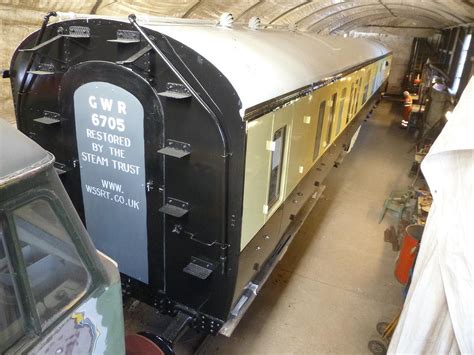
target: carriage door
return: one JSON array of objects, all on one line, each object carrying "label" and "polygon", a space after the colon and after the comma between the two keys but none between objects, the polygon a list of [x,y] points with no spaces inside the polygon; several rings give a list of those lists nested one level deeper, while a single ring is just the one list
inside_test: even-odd
[{"label": "carriage door", "polygon": [[[150,284],[150,279],[163,280],[161,255],[163,254],[159,236],[161,219],[152,213],[163,202],[159,187],[162,183],[162,162],[157,155],[163,136],[163,124],[161,104],[151,87],[138,75],[131,71],[113,63],[86,62],[76,66],[66,74],[64,79],[67,95],[64,95],[62,107],[69,105],[72,109],[68,117],[74,117],[74,123],[68,131],[74,132],[77,146],[76,157],[80,169],[75,181],[80,181],[78,188],[82,191],[83,218],[87,229],[98,249],[117,261],[121,273],[146,284]],[[149,273],[149,257],[151,253],[154,263],[154,276]],[[161,286],[153,282],[157,288]]]}]

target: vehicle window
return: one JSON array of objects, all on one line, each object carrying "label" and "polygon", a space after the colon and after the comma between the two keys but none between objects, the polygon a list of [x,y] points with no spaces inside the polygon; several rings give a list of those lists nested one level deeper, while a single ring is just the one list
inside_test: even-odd
[{"label": "vehicle window", "polygon": [[322,132],[323,123],[325,114],[326,102],[325,100],[320,103],[319,110],[318,119],[317,130],[316,134],[314,150],[313,155],[313,161],[316,160],[319,154]]},{"label": "vehicle window", "polygon": [[326,138],[324,144],[324,146],[330,144],[331,140],[332,130],[337,104],[337,92],[332,95],[331,101],[331,105],[329,113],[328,121],[328,125],[326,134]]},{"label": "vehicle window", "polygon": [[278,200],[280,196],[282,170],[285,141],[285,137],[286,127],[282,127],[274,133],[273,141],[275,145],[275,148],[272,153],[271,162],[270,182],[269,186],[268,203],[269,208],[273,206]]},{"label": "vehicle window", "polygon": [[344,108],[345,101],[347,90],[347,88],[344,88],[342,91],[340,100],[339,107],[338,117],[336,129],[336,134],[339,134],[341,127],[342,119]]},{"label": "vehicle window", "polygon": [[70,236],[49,203],[43,199],[38,199],[14,211],[13,215],[17,233],[20,243],[30,285],[34,298],[38,314],[43,325],[46,326],[84,294],[90,281],[89,275],[81,261],[74,245],[71,240]]},{"label": "vehicle window", "polygon": [[21,338],[25,331],[24,319],[21,313],[18,299],[19,299],[12,275],[13,272],[6,254],[6,248],[1,223],[0,226],[0,353],[2,353],[10,347]]}]

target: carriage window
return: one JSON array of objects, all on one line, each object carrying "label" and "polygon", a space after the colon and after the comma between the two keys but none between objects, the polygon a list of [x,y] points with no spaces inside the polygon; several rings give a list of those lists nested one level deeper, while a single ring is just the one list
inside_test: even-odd
[{"label": "carriage window", "polygon": [[58,315],[69,307],[86,292],[90,281],[90,277],[81,261],[69,234],[48,202],[43,199],[38,199],[20,208],[16,209],[13,213],[17,234],[19,239],[29,281],[38,313],[42,324],[46,325],[53,321],[53,316]]},{"label": "carriage window", "polygon": [[325,100],[320,103],[318,118],[317,130],[316,135],[314,150],[313,155],[313,161],[316,160],[319,154],[321,139],[323,123],[325,114],[326,102]]},{"label": "carriage window", "polygon": [[341,128],[341,124],[344,108],[345,101],[347,90],[347,88],[344,88],[342,91],[339,107],[338,117],[336,129],[336,134],[339,134]]},{"label": "carriage window", "polygon": [[282,171],[283,159],[285,144],[285,139],[286,127],[282,127],[274,133],[273,141],[275,145],[273,152],[272,151],[271,164],[270,181],[268,197],[268,207],[271,208],[278,200],[280,196]]},{"label": "carriage window", "polygon": [[15,286],[9,261],[6,255],[6,247],[4,244],[4,238],[1,223],[0,226],[0,353],[4,352],[23,336],[25,329],[24,320],[20,311],[18,294]]},{"label": "carriage window", "polygon": [[328,120],[328,126],[326,134],[326,138],[324,144],[325,146],[329,144],[330,144],[331,140],[332,130],[337,103],[337,92],[332,95],[331,101],[331,105]]}]

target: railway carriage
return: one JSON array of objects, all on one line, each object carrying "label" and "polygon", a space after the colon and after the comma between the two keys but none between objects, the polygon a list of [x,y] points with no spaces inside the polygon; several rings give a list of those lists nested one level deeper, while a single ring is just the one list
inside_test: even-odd
[{"label": "railway carriage", "polygon": [[223,20],[219,22],[154,18],[124,19],[62,14],[60,21],[44,26],[23,41],[13,56],[10,71],[18,128],[55,155],[61,179],[97,248],[117,261],[122,275],[123,291],[175,317],[175,322],[164,337],[171,343],[185,325],[213,333],[230,334],[284,252],[321,194],[326,176],[352,146],[362,120],[377,99],[389,75],[391,56],[385,46],[371,40],[322,37],[281,28],[260,28],[254,20],[250,26]]}]

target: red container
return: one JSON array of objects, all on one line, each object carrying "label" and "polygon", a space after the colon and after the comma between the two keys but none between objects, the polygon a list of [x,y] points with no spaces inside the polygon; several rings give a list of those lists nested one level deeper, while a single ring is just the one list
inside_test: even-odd
[{"label": "red container", "polygon": [[402,244],[398,259],[396,263],[395,272],[395,276],[398,281],[402,284],[406,285],[409,279],[410,270],[413,266],[424,229],[424,226],[418,225],[410,225],[406,227],[406,233],[404,238]]}]

